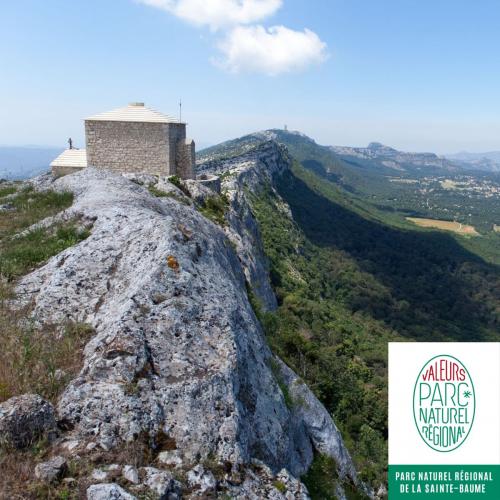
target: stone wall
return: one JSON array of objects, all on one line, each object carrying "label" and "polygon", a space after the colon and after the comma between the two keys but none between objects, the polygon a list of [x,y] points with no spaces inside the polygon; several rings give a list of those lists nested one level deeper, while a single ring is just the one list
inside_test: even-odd
[{"label": "stone wall", "polygon": [[193,139],[184,139],[179,141],[177,145],[177,159],[176,157],[177,171],[179,176],[184,179],[195,179],[195,144]]},{"label": "stone wall", "polygon": [[186,140],[186,123],[159,123],[86,120],[85,124],[87,156],[87,165],[99,168],[104,168],[123,173],[140,173],[164,176],[177,175],[184,179],[194,178],[195,154],[195,145],[193,140]]},{"label": "stone wall", "polygon": [[[171,165],[177,165],[178,157],[178,145],[184,142],[186,138],[186,125],[183,123],[170,123],[166,125],[168,126],[167,131],[169,139],[169,160]],[[173,169],[172,174],[173,176],[174,174],[173,170],[177,171],[179,169]],[[180,176],[178,172],[176,173]]]},{"label": "stone wall", "polygon": [[[139,172],[157,175],[175,175],[175,159],[175,143],[172,145],[171,128],[172,124],[135,122],[97,121],[87,120],[85,123],[87,151],[87,161],[88,165],[120,172]],[[181,125],[174,127],[175,136],[181,133],[178,129]]]},{"label": "stone wall", "polygon": [[209,188],[217,194],[221,194],[222,187],[221,186],[221,180],[220,176],[203,174],[195,179],[200,184]]},{"label": "stone wall", "polygon": [[75,173],[81,170],[86,167],[61,166],[53,166],[51,167],[52,175],[56,178],[61,177],[67,175]]}]

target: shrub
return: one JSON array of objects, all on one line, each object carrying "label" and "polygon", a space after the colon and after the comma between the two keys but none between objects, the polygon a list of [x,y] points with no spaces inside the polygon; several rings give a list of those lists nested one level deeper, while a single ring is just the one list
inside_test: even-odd
[{"label": "shrub", "polygon": [[293,409],[294,405],[294,401],[287,385],[283,380],[281,373],[280,367],[274,359],[270,359],[270,367],[275,379],[275,380],[279,387],[283,395],[285,403],[288,409]]},{"label": "shrub", "polygon": [[191,195],[189,191],[185,185],[180,177],[176,175],[169,177],[169,181],[178,188],[185,194],[189,197],[191,197]]},{"label": "shrub", "polygon": [[213,196],[207,198],[202,205],[199,210],[202,214],[213,222],[221,226],[225,226],[227,222],[226,223],[225,214],[227,209],[229,205],[229,200],[223,195],[219,195]]},{"label": "shrub", "polygon": [[336,465],[334,459],[326,455],[320,454],[316,454],[308,472],[301,478],[308,489],[312,500],[334,500],[338,499],[337,488],[339,485],[344,491],[345,495],[348,500],[367,500],[368,497],[357,489],[352,483],[339,478]]},{"label": "shrub", "polygon": [[334,500],[337,498],[336,491],[338,476],[336,465],[333,459],[325,455],[316,454],[307,474],[302,477],[302,480],[308,489],[312,500]]},{"label": "shrub", "polygon": [[151,194],[156,197],[167,197],[168,195],[168,193],[160,190],[154,186],[149,186],[148,189]]},{"label": "shrub", "polygon": [[151,194],[156,197],[161,198],[171,198],[182,204],[186,205],[190,204],[188,200],[180,195],[174,192],[169,192],[163,191],[159,189],[154,186],[150,186],[148,189]]},{"label": "shrub", "polygon": [[27,308],[15,311],[8,307],[8,299],[12,297],[12,293],[3,286],[0,302],[0,343],[2,347],[0,354],[0,401],[6,400],[13,396],[28,393],[37,393],[54,403],[61,391],[73,377],[77,374],[81,367],[82,352],[84,347],[93,334],[93,329],[87,325],[68,322],[62,325],[45,325],[41,328],[27,322],[26,317],[28,313]]},{"label": "shrub", "polygon": [[286,493],[287,489],[286,485],[282,482],[278,480],[276,481],[274,481],[273,486],[281,493]]}]

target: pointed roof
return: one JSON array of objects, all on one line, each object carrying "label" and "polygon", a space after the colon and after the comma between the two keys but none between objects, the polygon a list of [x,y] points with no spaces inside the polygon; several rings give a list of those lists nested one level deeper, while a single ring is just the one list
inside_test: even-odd
[{"label": "pointed roof", "polygon": [[132,122],[165,123],[179,123],[179,120],[171,116],[165,115],[155,110],[145,107],[144,103],[132,103],[127,106],[107,112],[102,113],[86,118],[86,121],[109,121]]},{"label": "pointed roof", "polygon": [[87,158],[85,149],[67,149],[56,158],[50,165],[52,167],[69,167],[82,168],[87,167]]}]

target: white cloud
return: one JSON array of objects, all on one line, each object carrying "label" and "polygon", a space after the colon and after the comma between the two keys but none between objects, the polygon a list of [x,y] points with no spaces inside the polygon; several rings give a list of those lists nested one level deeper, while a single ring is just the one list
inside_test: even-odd
[{"label": "white cloud", "polygon": [[262,73],[273,76],[294,71],[300,71],[312,65],[324,62],[327,57],[327,46],[312,30],[297,31],[281,26],[266,28],[256,23],[269,17],[282,7],[284,0],[134,0],[140,3],[163,10],[187,22],[200,27],[207,26],[213,31],[223,30],[223,34],[216,45],[223,55],[214,61],[216,65],[234,73],[245,72]]},{"label": "white cloud", "polygon": [[233,26],[253,23],[264,19],[272,15],[282,6],[283,0],[137,0],[138,2],[164,10],[186,21],[199,26],[208,26],[213,30]]},{"label": "white cloud", "polygon": [[272,76],[295,71],[302,71],[311,65],[323,63],[327,58],[327,45],[319,38],[317,34],[307,29],[303,31],[297,31],[281,26],[276,26],[266,29],[261,25],[244,27],[239,26],[231,30],[218,46],[223,55],[223,59],[215,62],[220,66],[234,73],[244,72],[263,73]]}]

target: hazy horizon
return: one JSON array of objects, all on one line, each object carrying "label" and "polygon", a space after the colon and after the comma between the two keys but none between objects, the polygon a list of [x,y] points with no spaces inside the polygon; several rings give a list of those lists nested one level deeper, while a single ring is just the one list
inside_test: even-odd
[{"label": "hazy horizon", "polygon": [[316,0],[313,5],[302,0],[265,0],[241,2],[225,0],[221,3],[205,0],[115,0],[108,2],[89,0],[61,4],[55,1],[24,0],[4,3],[0,8],[4,27],[0,33],[0,57],[2,61],[1,95],[8,96],[0,109],[0,142],[13,147],[29,143],[64,148],[69,136],[82,148],[84,117],[123,106],[132,101],[143,101],[151,107],[177,117],[179,98],[183,98],[183,116],[189,123],[188,135],[201,145],[212,145],[259,130],[285,127],[303,132],[321,144],[361,147],[376,141],[404,151],[452,154],[463,151],[478,153],[500,150],[500,102],[496,96],[500,83],[500,35],[496,21],[500,14],[500,5],[492,0],[474,4],[450,1],[405,3],[395,0],[386,0],[383,6],[358,0]]},{"label": "hazy horizon", "polygon": [[[305,134],[319,144],[325,146],[331,146],[357,148],[365,148],[371,143],[380,143],[384,145],[403,152],[414,153],[434,153],[440,156],[451,156],[459,154],[483,154],[500,153],[500,149],[486,151],[480,150],[476,151],[468,150],[460,150],[443,152],[428,150],[410,150],[399,148],[394,145],[375,140],[371,140],[364,144],[347,144],[321,143],[311,136]],[[49,144],[6,144],[0,143],[0,148],[40,149],[57,150],[62,150],[67,148],[67,143],[59,145]],[[196,141],[197,150],[209,148],[230,140],[254,133],[266,131],[271,129],[263,129],[245,133],[240,136],[229,137],[215,143],[200,143]],[[85,148],[84,137],[74,140],[74,147],[81,149]],[[300,130],[289,130],[289,132],[305,133]]]}]

